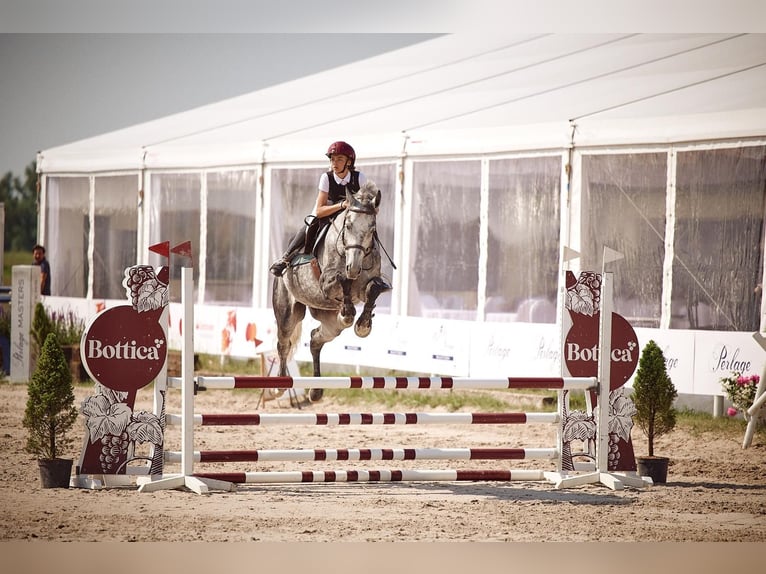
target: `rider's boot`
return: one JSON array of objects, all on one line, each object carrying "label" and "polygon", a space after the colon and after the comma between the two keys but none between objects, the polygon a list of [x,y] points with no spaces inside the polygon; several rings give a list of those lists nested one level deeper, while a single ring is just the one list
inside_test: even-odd
[{"label": "rider's boot", "polygon": [[294,255],[304,246],[306,229],[304,226],[295,235],[291,240],[285,252],[281,258],[272,263],[270,267],[270,272],[276,277],[281,277],[288,265]]}]

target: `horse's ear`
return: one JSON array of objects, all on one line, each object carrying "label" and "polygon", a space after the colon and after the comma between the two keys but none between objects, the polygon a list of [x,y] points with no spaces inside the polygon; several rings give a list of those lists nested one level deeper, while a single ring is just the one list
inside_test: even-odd
[{"label": "horse's ear", "polygon": [[346,197],[348,202],[349,207],[353,203],[354,199],[354,195],[352,191],[347,187],[345,189],[346,193]]},{"label": "horse's ear", "polygon": [[380,204],[381,200],[381,193],[380,189],[378,189],[376,195],[374,203],[375,208],[378,208]]}]

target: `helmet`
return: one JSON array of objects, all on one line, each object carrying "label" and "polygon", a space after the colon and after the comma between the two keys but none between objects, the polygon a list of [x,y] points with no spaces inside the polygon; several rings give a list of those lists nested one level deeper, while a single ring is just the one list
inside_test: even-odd
[{"label": "helmet", "polygon": [[331,144],[327,150],[326,155],[328,158],[335,154],[339,154],[344,155],[348,157],[352,167],[355,162],[355,152],[352,146],[347,143],[343,141],[338,141]]}]

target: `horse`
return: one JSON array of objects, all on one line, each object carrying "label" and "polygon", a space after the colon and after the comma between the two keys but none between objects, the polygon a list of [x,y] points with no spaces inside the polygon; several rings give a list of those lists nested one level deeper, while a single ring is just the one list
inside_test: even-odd
[{"label": "horse", "polygon": [[[354,333],[362,339],[371,333],[373,312],[378,296],[392,288],[381,276],[381,261],[376,232],[376,217],[382,194],[373,181],[368,181],[355,193],[347,190],[348,207],[334,218],[327,229],[324,239],[314,251],[315,259],[299,255],[273,283],[272,305],[277,325],[277,350],[279,361],[279,376],[288,376],[287,365],[300,340],[302,321],[308,308],[312,317],[321,323],[311,331],[310,350],[313,361],[313,376],[321,377],[320,356],[323,346],[334,339],[345,329],[354,324]],[[308,395],[311,401],[320,400],[324,389],[311,389]],[[363,309],[355,324],[356,304],[363,303]]]}]

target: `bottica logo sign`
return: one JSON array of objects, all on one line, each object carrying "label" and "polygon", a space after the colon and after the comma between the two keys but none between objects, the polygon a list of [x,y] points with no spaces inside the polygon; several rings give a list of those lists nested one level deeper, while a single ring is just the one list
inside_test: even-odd
[{"label": "bottica logo sign", "polygon": [[138,346],[135,341],[121,343],[116,345],[105,345],[99,340],[92,339],[88,341],[86,355],[89,360],[102,358],[111,359],[142,360],[159,360],[159,350],[164,342],[158,340],[154,340],[155,347]]},{"label": "bottica logo sign", "polygon": [[134,391],[148,384],[155,379],[165,364],[167,349],[165,334],[154,313],[138,313],[131,305],[123,305],[107,309],[98,314],[84,332],[81,344],[81,357],[86,370],[93,379],[111,389],[119,391]]},{"label": "bottica logo sign", "polygon": [[[566,366],[572,376],[581,377],[598,376],[599,344],[599,328],[600,312],[590,316],[572,313],[573,324],[566,337],[564,350]],[[610,367],[610,390],[614,390],[624,385],[636,369],[639,357],[637,336],[631,325],[620,315],[612,312]]]},{"label": "bottica logo sign", "polygon": [[[599,354],[598,346],[594,346],[590,348],[581,349],[577,343],[573,342],[569,342],[566,346],[566,355],[567,361],[589,361],[598,362]],[[632,363],[635,359],[634,350],[636,346],[632,342],[628,342],[628,349],[611,349],[611,361],[616,362],[625,362]]]}]

